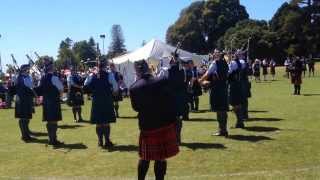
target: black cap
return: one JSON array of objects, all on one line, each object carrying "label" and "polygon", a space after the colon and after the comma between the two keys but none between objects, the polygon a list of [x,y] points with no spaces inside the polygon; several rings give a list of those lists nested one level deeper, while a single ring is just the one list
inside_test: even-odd
[{"label": "black cap", "polygon": [[137,73],[144,74],[149,74],[149,67],[146,61],[144,60],[141,60],[134,62],[134,65],[136,69]]}]

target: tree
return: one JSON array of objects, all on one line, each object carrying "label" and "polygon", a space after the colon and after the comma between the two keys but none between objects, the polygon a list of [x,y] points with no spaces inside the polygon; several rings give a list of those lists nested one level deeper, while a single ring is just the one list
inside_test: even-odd
[{"label": "tree", "polygon": [[89,41],[88,42],[84,40],[85,41],[81,41],[74,43],[74,44],[72,48],[74,54],[76,59],[77,59],[77,62],[85,62],[89,59],[90,60],[95,60],[97,56],[97,53],[95,47],[95,43],[93,39],[89,39]]},{"label": "tree", "polygon": [[116,24],[112,26],[111,32],[111,36],[112,40],[110,45],[109,48],[108,54],[108,58],[112,58],[123,54],[126,52],[126,48],[124,42],[125,42],[121,26]]},{"label": "tree", "polygon": [[170,44],[175,45],[179,42],[181,42],[182,48],[189,51],[197,53],[206,53],[217,47],[217,44],[220,37],[224,35],[227,30],[241,20],[248,19],[249,16],[244,6],[240,5],[239,0],[208,0],[206,1],[197,1],[193,3],[187,8],[183,9],[178,20],[174,24],[168,28],[166,36],[166,41]]},{"label": "tree", "polygon": [[275,45],[276,39],[276,34],[270,31],[267,21],[248,20],[244,20],[237,23],[235,27],[229,29],[222,38],[219,39],[219,48],[228,50],[232,49],[234,51],[237,49],[247,48],[248,40],[250,37],[250,59],[259,58],[276,58],[276,60],[280,60],[278,58],[279,56]]},{"label": "tree", "polygon": [[72,41],[70,38],[66,38],[65,40],[61,42],[59,46],[58,57],[56,64],[58,69],[67,68],[71,66],[72,65],[79,65],[80,61],[76,59],[76,58],[72,50]]}]

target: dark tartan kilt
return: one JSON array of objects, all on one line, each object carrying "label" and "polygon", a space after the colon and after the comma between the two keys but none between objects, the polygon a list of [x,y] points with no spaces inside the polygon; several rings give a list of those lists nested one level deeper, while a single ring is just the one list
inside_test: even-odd
[{"label": "dark tartan kilt", "polygon": [[118,93],[117,94],[113,96],[113,100],[118,102],[123,100],[122,93],[122,91],[118,91]]},{"label": "dark tartan kilt", "polygon": [[229,101],[230,105],[235,106],[243,104],[243,103],[245,100],[244,96],[241,82],[232,82],[230,83],[229,96]]},{"label": "dark tartan kilt", "polygon": [[263,68],[263,75],[267,75],[268,73],[268,69],[267,68]]},{"label": "dark tartan kilt", "polygon": [[116,117],[115,115],[113,101],[111,96],[106,98],[100,97],[101,98],[93,97],[92,102],[91,115],[90,120],[92,124],[102,124],[115,123],[116,121]]},{"label": "dark tartan kilt", "polygon": [[299,74],[292,73],[291,76],[291,83],[295,85],[301,85],[302,83],[302,76],[303,75]]},{"label": "dark tartan kilt", "polygon": [[176,124],[174,123],[167,126],[158,129],[147,131],[141,131],[140,133],[139,144],[139,155],[142,160],[164,160],[168,158],[172,157],[178,154],[179,152],[179,148],[177,140],[176,128]]},{"label": "dark tartan kilt", "polygon": [[61,110],[60,99],[50,99],[44,98],[43,101],[43,121],[50,122],[54,122],[61,121],[62,119],[62,114]]},{"label": "dark tartan kilt", "polygon": [[19,98],[17,94],[15,105],[15,117],[17,118],[32,119],[33,109],[33,97],[31,96],[27,96],[20,98]]},{"label": "dark tartan kilt", "polygon": [[225,83],[217,85],[213,85],[210,90],[210,101],[211,109],[213,112],[224,111],[229,111],[228,93],[228,87],[226,81]]},{"label": "dark tartan kilt", "polygon": [[82,94],[79,90],[78,92],[75,92],[69,93],[68,101],[68,105],[73,106],[80,106],[84,105],[84,103],[83,92]]},{"label": "dark tartan kilt", "polygon": [[276,73],[275,68],[271,68],[270,71],[272,75],[275,75]]},{"label": "dark tartan kilt", "polygon": [[197,81],[194,83],[193,90],[193,96],[201,96],[202,94],[202,89],[199,83]]},{"label": "dark tartan kilt", "polygon": [[260,75],[260,71],[254,71],[254,75],[255,77],[259,77]]}]

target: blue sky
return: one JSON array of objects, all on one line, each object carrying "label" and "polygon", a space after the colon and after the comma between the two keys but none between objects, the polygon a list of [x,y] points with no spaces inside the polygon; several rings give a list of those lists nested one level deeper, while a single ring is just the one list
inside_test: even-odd
[{"label": "blue sky", "polygon": [[[0,7],[0,33],[2,36],[0,40],[0,49],[3,68],[7,63],[11,63],[10,53],[13,53],[20,64],[27,62],[25,55],[36,51],[41,55],[47,54],[56,57],[58,48],[60,41],[68,37],[75,41],[87,39],[92,36],[100,43],[99,34],[107,34],[105,45],[106,52],[109,43],[111,24],[119,24],[122,26],[128,50],[133,50],[139,47],[143,40],[150,41],[153,37],[164,41],[167,28],[177,19],[182,8],[187,7],[193,0],[99,0],[1,0]],[[280,5],[286,0],[240,0],[241,4],[245,6],[251,18],[269,20]]]}]

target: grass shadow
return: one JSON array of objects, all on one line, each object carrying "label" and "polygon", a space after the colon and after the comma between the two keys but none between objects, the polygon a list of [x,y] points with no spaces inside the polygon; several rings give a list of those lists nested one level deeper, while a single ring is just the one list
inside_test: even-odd
[{"label": "grass shadow", "polygon": [[120,116],[119,119],[137,119],[139,117],[135,116]]},{"label": "grass shadow", "polygon": [[254,121],[263,121],[272,122],[281,121],[285,119],[277,118],[248,118],[250,119],[246,120],[247,122]]},{"label": "grass shadow", "polygon": [[82,123],[87,124],[91,124],[91,121],[89,120],[83,120],[79,121],[80,125]]},{"label": "grass shadow", "polygon": [[260,136],[246,135],[229,135],[228,138],[234,140],[242,141],[246,141],[255,143],[257,142],[269,140],[273,140],[272,138],[264,136]]},{"label": "grass shadow", "polygon": [[226,149],[226,148],[223,144],[207,143],[181,143],[181,146],[183,146],[193,150],[204,149]]},{"label": "grass shadow", "polygon": [[307,97],[312,96],[320,96],[320,94],[303,94],[303,96],[309,96]]},{"label": "grass shadow", "polygon": [[44,136],[48,136],[48,133],[40,132],[34,132],[34,131],[30,133],[32,136],[37,136],[35,137]]},{"label": "grass shadow", "polygon": [[200,113],[204,113],[213,112],[210,110],[199,110],[197,111],[191,112],[196,114]]},{"label": "grass shadow", "polygon": [[48,144],[49,140],[48,142],[48,139],[33,139],[33,140],[29,142],[32,144]]},{"label": "grass shadow", "polygon": [[272,132],[281,130],[279,128],[271,127],[266,127],[254,126],[252,127],[245,127],[244,129],[248,131],[261,132]]},{"label": "grass shadow", "polygon": [[79,125],[59,125],[58,128],[61,129],[75,129],[80,128],[85,126]]},{"label": "grass shadow", "polygon": [[251,113],[268,113],[270,111],[258,110],[252,110],[247,112]]},{"label": "grass shadow", "polygon": [[207,122],[218,121],[216,119],[210,118],[191,118],[187,120],[183,120],[183,121],[188,122]]},{"label": "grass shadow", "polygon": [[115,145],[115,146],[109,149],[108,151],[111,152],[119,151],[122,152],[137,152],[138,150],[138,146],[134,145]]},{"label": "grass shadow", "polygon": [[83,149],[87,149],[88,147],[82,143],[77,143],[73,144],[63,144],[53,147],[56,149],[63,149],[74,150],[78,149],[77,150]]}]

